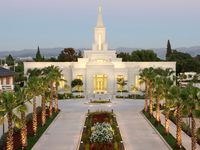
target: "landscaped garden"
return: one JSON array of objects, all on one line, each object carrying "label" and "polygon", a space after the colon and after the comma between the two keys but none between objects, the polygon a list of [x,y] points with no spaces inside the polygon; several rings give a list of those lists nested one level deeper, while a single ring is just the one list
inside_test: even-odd
[{"label": "landscaped garden", "polygon": [[88,112],[85,122],[82,134],[81,141],[79,148],[79,150],[104,150],[102,149],[111,150],[124,150],[124,146],[122,140],[122,136],[121,138],[120,132],[115,115],[113,112],[102,111],[98,111],[96,112]]}]

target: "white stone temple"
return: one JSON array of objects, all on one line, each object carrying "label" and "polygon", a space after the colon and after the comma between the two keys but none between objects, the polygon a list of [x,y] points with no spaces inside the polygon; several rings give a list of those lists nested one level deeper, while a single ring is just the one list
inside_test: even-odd
[{"label": "white stone temple", "polygon": [[[126,90],[131,91],[132,87],[140,87],[139,82],[139,70],[144,68],[153,67],[171,68],[176,71],[176,62],[166,62],[162,61],[158,62],[122,62],[122,59],[116,57],[116,50],[108,50],[108,45],[106,41],[106,29],[103,22],[102,11],[101,4],[98,9],[98,17],[97,24],[94,30],[94,42],[91,50],[85,50],[84,53],[83,58],[79,58],[77,62],[24,62],[24,68],[25,74],[28,69],[42,68],[53,65],[61,68],[63,74],[63,78],[66,80],[68,85],[71,85],[71,81],[77,78],[83,80],[83,91],[85,96],[89,98],[107,97],[111,98],[117,95],[118,88],[117,81],[118,78],[122,78],[127,81],[127,85],[125,88]],[[61,84],[61,88],[64,87],[64,83]]]}]

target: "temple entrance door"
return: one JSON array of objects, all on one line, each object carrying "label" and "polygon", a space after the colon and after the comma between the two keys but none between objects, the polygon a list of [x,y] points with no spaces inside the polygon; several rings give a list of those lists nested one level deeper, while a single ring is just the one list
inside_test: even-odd
[{"label": "temple entrance door", "polygon": [[94,82],[93,80],[94,84],[94,93],[99,94],[103,94],[107,93],[107,76],[102,74],[98,75],[95,75],[94,78]]}]

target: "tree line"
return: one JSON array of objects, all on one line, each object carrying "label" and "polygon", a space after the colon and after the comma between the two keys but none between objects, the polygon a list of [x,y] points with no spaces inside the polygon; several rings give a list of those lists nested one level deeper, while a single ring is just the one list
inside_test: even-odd
[{"label": "tree line", "polygon": [[[6,149],[10,150],[14,150],[13,143],[14,145],[13,136],[13,128],[14,126],[21,129],[20,131],[21,139],[21,148],[25,150],[28,145],[27,140],[27,119],[26,115],[27,111],[27,104],[30,103],[32,104],[32,128],[34,136],[36,136],[38,127],[38,122],[37,115],[38,113],[36,105],[37,97],[41,95],[41,110],[42,108],[41,114],[41,118],[42,126],[45,126],[46,122],[47,112],[49,117],[52,117],[53,112],[57,113],[59,111],[58,104],[58,92],[59,81],[62,80],[61,77],[62,76],[61,71],[58,67],[50,66],[42,69],[34,69],[28,71],[29,76],[26,87],[21,88],[17,88],[16,92],[10,91],[0,93],[0,121],[4,121],[5,118],[7,118],[8,124],[8,129],[6,141]],[[15,109],[21,114],[19,118],[15,111]],[[32,102],[29,101],[32,99]]]},{"label": "tree line", "polygon": [[[149,112],[150,116],[154,117],[153,113],[155,109],[155,118],[158,125],[162,122],[160,117],[161,113],[161,99],[165,103],[162,105],[165,118],[165,133],[168,135],[170,132],[170,120],[169,122],[170,113],[174,114],[176,118],[176,144],[178,148],[182,148],[182,137],[181,133],[182,129],[183,117],[184,116],[190,117],[192,121],[191,138],[192,142],[191,149],[196,150],[197,136],[196,123],[195,118],[200,117],[200,89],[196,87],[193,87],[192,83],[187,85],[186,87],[181,87],[175,84],[175,73],[172,69],[168,68],[168,69],[155,68],[149,67],[151,68],[146,68],[140,71],[140,81],[145,84],[145,97],[144,112]],[[155,108],[154,106],[155,103]]]}]

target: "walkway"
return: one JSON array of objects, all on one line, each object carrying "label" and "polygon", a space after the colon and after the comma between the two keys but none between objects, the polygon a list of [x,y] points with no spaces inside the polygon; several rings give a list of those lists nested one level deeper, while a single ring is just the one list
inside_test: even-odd
[{"label": "walkway", "polygon": [[160,150],[167,150],[168,148],[152,128],[146,121],[140,113],[140,112],[143,107],[143,100],[114,100],[112,104],[107,104],[95,105],[83,104],[87,101],[79,100],[72,100],[70,101],[59,101],[59,105],[62,111],[58,117],[43,136],[40,139],[34,147],[33,150],[72,150],[76,150],[79,140],[80,132],[83,125],[83,121],[86,113],[88,109],[92,110],[109,110],[114,109],[114,111],[117,115],[117,120],[119,124],[121,132],[124,142],[126,145],[127,150],[145,150],[149,149]]}]

